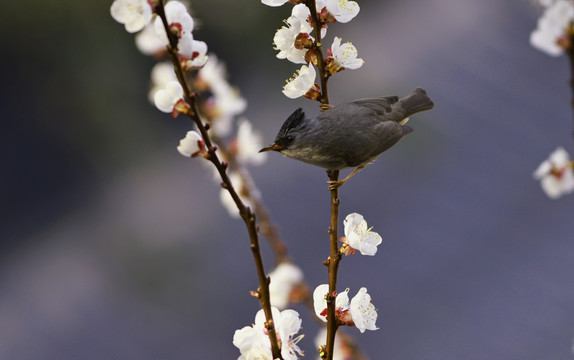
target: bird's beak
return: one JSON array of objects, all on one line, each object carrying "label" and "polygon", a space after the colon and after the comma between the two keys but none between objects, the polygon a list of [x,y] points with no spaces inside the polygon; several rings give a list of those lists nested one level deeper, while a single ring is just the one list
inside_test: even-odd
[{"label": "bird's beak", "polygon": [[284,148],[281,146],[276,144],[272,144],[272,145],[265,147],[259,151],[259,153],[263,152],[272,151],[280,151]]}]

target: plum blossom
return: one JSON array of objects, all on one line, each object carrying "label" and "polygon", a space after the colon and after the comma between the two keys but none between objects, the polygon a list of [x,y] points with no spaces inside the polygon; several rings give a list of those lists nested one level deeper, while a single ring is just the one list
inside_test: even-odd
[{"label": "plum blossom", "polygon": [[326,59],[328,71],[332,74],[345,69],[357,69],[361,67],[364,62],[362,58],[357,58],[358,54],[356,47],[349,42],[347,42],[341,45],[341,38],[335,37],[331,46],[331,49],[328,50],[329,57]]},{"label": "plum blossom", "polygon": [[[233,343],[240,351],[241,355],[238,360],[249,360],[253,359],[262,360],[272,360],[271,346],[265,325],[266,320],[264,311],[260,309],[256,315],[254,324],[235,331],[233,339]],[[281,348],[281,355],[284,360],[296,360],[298,355],[302,355],[302,351],[297,344],[303,335],[295,337],[301,327],[301,320],[297,312],[289,309],[281,311],[275,307],[272,307],[272,315],[275,328]]]},{"label": "plum blossom", "polygon": [[232,121],[235,116],[243,112],[247,105],[246,100],[242,97],[237,89],[233,87],[227,82],[225,66],[214,54],[210,54],[207,63],[199,70],[195,85],[201,91],[209,90],[213,95],[202,104],[202,109],[209,119],[213,129],[220,136],[228,136],[232,129]]},{"label": "plum blossom", "polygon": [[345,254],[349,255],[355,252],[355,250],[359,250],[362,255],[375,255],[377,251],[377,246],[382,243],[382,239],[378,233],[372,232],[370,228],[368,228],[367,223],[362,215],[354,213],[347,215],[344,221],[344,230],[345,236],[340,239],[344,244],[342,249],[345,251]]},{"label": "plum blossom", "polygon": [[199,68],[203,67],[207,63],[208,59],[207,53],[208,49],[207,45],[204,41],[193,40],[192,47],[192,53],[190,59],[185,62],[185,69]]},{"label": "plum blossom", "polygon": [[195,131],[188,131],[185,138],[181,140],[177,148],[178,152],[184,156],[189,157],[195,157],[201,154],[206,152],[205,149],[205,144],[200,134]]},{"label": "plum blossom", "polygon": [[115,0],[110,7],[110,13],[113,19],[119,23],[124,24],[126,31],[133,33],[140,31],[151,21],[153,14],[153,10],[147,0]]},{"label": "plum blossom", "polygon": [[[301,64],[307,63],[305,56],[308,50],[307,48],[312,44],[313,38],[310,33],[314,30],[309,22],[310,10],[303,4],[298,4],[293,7],[291,16],[285,22],[287,26],[283,26],[282,28],[277,30],[273,39],[275,47],[279,52],[276,56],[280,59],[286,59],[294,63]],[[326,28],[322,28],[321,37],[324,37],[326,33]]]},{"label": "plum blossom", "polygon": [[294,75],[294,77],[288,80],[286,85],[283,88],[283,93],[288,97],[293,99],[302,96],[304,96],[312,99],[316,99],[318,95],[318,87],[315,83],[316,73],[315,68],[311,65],[303,65]]},{"label": "plum blossom", "polygon": [[[366,330],[374,330],[378,329],[375,324],[376,320],[378,316],[366,288],[362,287],[349,303],[348,293],[349,288],[343,292],[338,294],[335,300],[335,315],[339,323],[351,326],[356,326],[362,333]],[[316,315],[323,321],[327,321],[327,307],[326,296],[329,290],[329,284],[322,284],[317,287],[313,293],[314,307]]]},{"label": "plum blossom", "polygon": [[[327,305],[326,296],[329,291],[329,284],[321,284],[314,290],[313,295],[314,309],[317,316],[318,317],[325,322],[327,322]],[[349,289],[346,290],[338,294],[337,295],[335,301],[335,310],[336,316],[338,320],[344,323],[350,321],[349,306],[350,306],[349,301],[348,293]]]},{"label": "plum blossom", "polygon": [[184,111],[187,105],[183,99],[183,90],[179,82],[175,81],[169,81],[164,88],[157,91],[154,96],[154,102],[157,108],[161,111],[167,113],[171,112],[174,117],[180,112]]},{"label": "plum blossom", "polygon": [[[194,21],[187,11],[186,7],[181,2],[173,0],[167,3],[164,8],[167,22],[170,30],[171,31],[177,34],[178,42],[177,50],[180,55],[187,59],[191,59],[193,55],[193,42],[194,40],[192,32],[194,27]],[[164,45],[168,45],[170,43],[161,18],[157,17],[154,24],[155,29],[159,39]]]},{"label": "plum blossom", "polygon": [[177,77],[174,70],[173,64],[170,62],[159,62],[152,68],[151,73],[151,79],[150,90],[148,93],[148,98],[151,103],[155,104],[154,98],[157,91],[164,89],[168,83],[173,81],[177,81]]},{"label": "plum blossom", "polygon": [[325,6],[327,10],[338,22],[345,23],[349,22],[351,20],[359,13],[360,9],[359,5],[355,1],[341,0],[325,0]]},{"label": "plum blossom", "polygon": [[155,30],[154,24],[150,22],[144,27],[142,31],[137,34],[135,38],[136,46],[140,52],[141,52],[145,55],[155,55],[164,51],[165,51],[165,45],[159,38]]},{"label": "plum blossom", "polygon": [[568,30],[574,18],[574,4],[569,0],[558,0],[553,3],[547,3],[548,7],[544,11],[537,23],[537,28],[531,33],[530,42],[532,46],[552,56],[558,56],[564,53],[564,49],[572,45],[569,42]]},{"label": "plum blossom", "polygon": [[265,5],[267,5],[273,7],[277,7],[281,6],[289,1],[290,0],[261,0],[261,2]]},{"label": "plum blossom", "polygon": [[269,289],[270,295],[270,300],[272,305],[280,309],[284,309],[289,304],[293,291],[303,282],[303,272],[299,267],[291,263],[283,262],[276,267],[273,271],[269,273],[270,281]]},{"label": "plum blossom", "polygon": [[378,328],[375,324],[378,316],[376,310],[374,306],[371,302],[371,296],[367,293],[367,289],[364,287],[362,287],[357,294],[352,299],[350,304],[350,308],[351,316],[355,325],[360,331],[362,333],[366,330],[377,330]]},{"label": "plum blossom", "polygon": [[556,199],[564,195],[574,191],[574,176],[573,163],[569,156],[568,152],[563,147],[559,147],[552,153],[551,153],[548,159],[541,163],[532,176],[541,182],[541,186],[546,195],[552,199]]},{"label": "plum blossom", "polygon": [[244,164],[261,165],[266,159],[266,153],[260,153],[259,151],[263,146],[263,137],[261,133],[257,131],[254,131],[251,122],[245,118],[241,118],[238,123],[237,135],[234,144],[233,144],[236,151],[237,159]]}]

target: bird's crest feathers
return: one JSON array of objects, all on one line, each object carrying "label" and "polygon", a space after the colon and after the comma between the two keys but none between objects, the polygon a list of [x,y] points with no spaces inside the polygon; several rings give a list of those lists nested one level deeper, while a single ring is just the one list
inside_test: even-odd
[{"label": "bird's crest feathers", "polygon": [[302,108],[299,108],[293,112],[284,123],[280,129],[278,133],[278,138],[284,135],[292,129],[299,127],[302,123],[305,118],[305,114]]}]

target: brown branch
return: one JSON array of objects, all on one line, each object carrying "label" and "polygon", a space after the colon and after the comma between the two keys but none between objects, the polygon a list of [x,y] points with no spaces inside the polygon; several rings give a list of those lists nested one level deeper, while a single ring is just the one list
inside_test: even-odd
[{"label": "brown branch", "polygon": [[[338,267],[342,256],[338,248],[338,229],[339,207],[338,187],[331,191],[331,223],[329,228],[330,250],[330,255],[327,262],[329,278],[329,292],[326,297],[327,307],[327,332],[326,355],[325,359],[333,360],[334,350],[335,337],[338,326],[337,320],[335,316],[335,303],[337,292],[337,281]],[[339,175],[339,170],[327,170],[330,181],[338,181]]]},{"label": "brown branch", "polygon": [[[570,105],[571,105],[573,112],[573,120],[574,118],[574,24],[571,23],[568,30],[568,45],[566,49],[566,52],[568,56],[570,64],[570,72],[571,78],[569,82],[571,89],[572,93],[572,97]],[[574,136],[574,129],[571,134]]]},{"label": "brown branch", "polygon": [[[328,266],[329,288],[329,292],[326,297],[327,307],[327,332],[326,351],[321,354],[326,360],[332,360],[334,355],[335,336],[339,325],[338,325],[335,313],[335,303],[337,292],[337,280],[338,268],[341,257],[338,247],[338,230],[339,206],[338,187],[331,190],[331,212],[329,232],[330,246],[330,255],[326,265]],[[328,84],[330,73],[327,71],[322,50],[321,35],[321,31],[323,24],[319,18],[317,12],[315,0],[305,0],[305,4],[309,9],[315,37],[313,47],[317,60],[317,66],[319,71],[321,83],[321,95],[320,99],[322,112],[326,110],[330,107],[329,99]],[[339,170],[327,170],[327,174],[331,182],[337,182],[339,178]]]},{"label": "brown branch", "polygon": [[176,75],[184,91],[184,100],[190,105],[190,110],[186,114],[196,125],[202,136],[208,152],[208,160],[211,161],[218,171],[222,180],[222,187],[228,190],[238,209],[241,217],[245,223],[250,237],[250,246],[257,270],[260,285],[257,292],[258,297],[267,319],[266,326],[271,344],[272,355],[274,359],[282,359],[281,353],[273,321],[270,301],[269,286],[270,279],[265,273],[263,261],[260,249],[255,216],[249,207],[245,206],[230,180],[226,172],[227,165],[223,164],[218,157],[216,152],[217,148],[212,142],[206,127],[201,120],[198,113],[196,100],[194,94],[190,91],[184,71],[181,65],[177,51],[177,46],[178,40],[170,30],[165,14],[163,1],[159,1],[156,12],[161,18],[169,40],[169,44],[167,48],[168,53],[172,61]]},{"label": "brown branch", "polygon": [[[321,31],[323,24],[319,18],[317,12],[315,0],[306,0],[305,3],[309,9],[311,14],[312,26],[314,30],[314,38],[313,49],[317,58],[317,67],[319,71],[321,86],[321,95],[319,99],[322,105],[329,105],[329,100],[328,87],[327,85],[330,74],[326,69],[326,66],[322,50],[321,35]],[[325,108],[322,108],[324,112]]]}]

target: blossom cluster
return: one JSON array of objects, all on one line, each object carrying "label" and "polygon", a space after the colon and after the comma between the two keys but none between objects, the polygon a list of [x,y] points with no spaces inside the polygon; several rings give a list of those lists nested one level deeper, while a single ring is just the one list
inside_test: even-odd
[{"label": "blossom cluster", "polygon": [[[179,64],[174,64],[170,61],[160,61],[151,70],[151,84],[148,98],[161,112],[171,113],[174,118],[180,113],[188,113],[190,106],[186,101],[186,95],[182,85],[190,86],[193,91],[199,94],[202,100],[197,102],[200,112],[210,124],[210,133],[214,138],[221,139],[230,135],[234,127],[234,120],[246,109],[247,103],[236,88],[229,84],[224,64],[213,54],[207,54],[208,48],[205,42],[193,38],[194,21],[183,3],[174,0],[167,2],[164,9],[166,25],[157,13],[157,3],[145,0],[115,0],[111,6],[110,11],[113,18],[124,25],[127,31],[132,33],[139,32],[136,36],[136,46],[143,54],[162,59],[170,45],[177,52]],[[237,132],[230,142],[228,155],[233,156],[241,164],[261,165],[266,158],[266,154],[257,152],[262,146],[262,135],[255,131],[247,119],[241,118],[237,125]],[[196,157],[207,153],[204,140],[196,130],[189,130],[176,149],[185,157]],[[245,174],[230,171],[229,176],[241,197],[249,207],[252,203],[246,194],[256,195],[254,190],[246,191],[250,181]],[[237,208],[227,190],[222,189],[220,197],[223,204],[233,216],[238,216]],[[179,65],[184,73],[188,84],[181,82],[175,71],[174,65]],[[165,24],[173,40],[178,42],[171,44]],[[228,161],[223,154],[220,154],[224,161]]]},{"label": "blossom cluster", "polygon": [[[375,308],[371,301],[371,297],[367,292],[366,288],[362,287],[354,297],[349,302],[348,289],[336,295],[335,302],[335,315],[338,323],[342,325],[356,326],[362,334],[366,330],[378,330],[375,323],[378,316]],[[329,284],[322,284],[317,287],[313,293],[314,307],[316,315],[323,321],[327,322],[327,302],[326,298],[329,292]]]},{"label": "blossom cluster", "polygon": [[574,4],[572,0],[539,0],[540,4],[544,7],[544,11],[537,23],[537,28],[531,33],[530,42],[532,46],[552,56],[558,56],[564,53],[564,50],[572,47],[571,38],[574,33],[572,25],[572,21],[574,21]]},{"label": "blossom cluster", "polygon": [[[238,360],[258,359],[259,360],[272,360],[271,343],[268,334],[265,315],[263,310],[259,310],[255,318],[255,323],[251,326],[246,326],[241,329],[235,331],[233,338],[233,343],[240,351],[241,355]],[[284,360],[296,360],[298,355],[302,355],[302,351],[297,344],[304,335],[296,336],[301,327],[301,319],[296,311],[289,309],[281,311],[275,307],[272,307],[272,317],[281,350],[281,355]]]},{"label": "blossom cluster", "polygon": [[[311,10],[303,3],[296,4],[292,9],[291,16],[285,20],[285,26],[277,30],[274,36],[275,49],[279,51],[276,56],[280,59],[286,59],[296,64],[303,64],[287,82],[283,89],[283,93],[290,98],[306,97],[310,99],[317,99],[320,95],[320,86],[315,83],[316,73],[314,66],[325,66],[320,72],[329,76],[345,69],[356,69],[362,66],[364,62],[358,55],[357,49],[349,42],[341,44],[341,38],[335,37],[331,46],[327,51],[328,55],[323,64],[318,63],[317,51],[321,51],[318,44],[325,37],[328,25],[335,22],[346,23],[350,21],[358,14],[360,7],[355,1],[341,0],[315,0],[315,7],[317,12],[316,17],[320,23],[321,29],[314,31]],[[271,6],[280,6],[288,2],[287,0],[262,0],[262,3]],[[318,33],[321,39],[315,39],[314,34]]]}]

